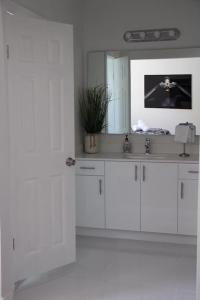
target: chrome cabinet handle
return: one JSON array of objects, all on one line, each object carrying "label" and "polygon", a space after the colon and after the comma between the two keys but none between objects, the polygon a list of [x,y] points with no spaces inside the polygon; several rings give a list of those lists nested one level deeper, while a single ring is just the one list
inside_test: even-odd
[{"label": "chrome cabinet handle", "polygon": [[68,158],[67,158],[65,163],[67,164],[65,165],[70,167],[75,165],[76,164],[76,160],[70,157]]},{"label": "chrome cabinet handle", "polygon": [[135,181],[139,180],[138,179],[138,167],[139,166],[135,165]]},{"label": "chrome cabinet handle", "polygon": [[85,170],[95,170],[95,167],[80,167],[80,169]]},{"label": "chrome cabinet handle", "polygon": [[181,182],[181,199],[185,198],[184,197],[184,184],[185,183]]},{"label": "chrome cabinet handle", "polygon": [[143,166],[143,182],[145,182],[146,178],[146,169],[144,165]]},{"label": "chrome cabinet handle", "polygon": [[188,173],[193,174],[198,174],[200,172],[198,171],[191,170],[189,171],[188,172]]},{"label": "chrome cabinet handle", "polygon": [[102,181],[103,180],[99,179],[99,194],[102,195]]}]

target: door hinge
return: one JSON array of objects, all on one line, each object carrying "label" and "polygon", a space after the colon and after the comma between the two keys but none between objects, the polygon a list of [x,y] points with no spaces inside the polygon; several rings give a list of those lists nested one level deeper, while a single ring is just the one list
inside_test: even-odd
[{"label": "door hinge", "polygon": [[10,48],[8,44],[6,46],[6,56],[8,60],[10,57]]},{"label": "door hinge", "polygon": [[15,239],[14,237],[12,243],[13,251],[15,251]]}]

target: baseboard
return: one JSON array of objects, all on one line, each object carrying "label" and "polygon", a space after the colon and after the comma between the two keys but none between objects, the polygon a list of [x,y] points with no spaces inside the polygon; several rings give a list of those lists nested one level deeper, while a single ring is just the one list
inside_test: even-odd
[{"label": "baseboard", "polygon": [[76,234],[81,236],[98,237],[106,238],[125,239],[136,240],[141,241],[158,242],[162,242],[178,244],[195,245],[197,244],[197,237],[193,236],[176,235],[172,234],[166,234],[150,233],[142,232],[122,231],[118,230],[98,229],[78,227],[77,226]]},{"label": "baseboard", "polygon": [[12,290],[11,292],[7,294],[7,295],[0,299],[3,300],[14,300],[14,293]]}]

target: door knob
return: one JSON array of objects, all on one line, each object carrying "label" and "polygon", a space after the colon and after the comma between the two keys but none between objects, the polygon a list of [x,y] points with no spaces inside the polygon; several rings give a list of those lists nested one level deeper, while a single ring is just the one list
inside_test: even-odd
[{"label": "door knob", "polygon": [[74,159],[70,157],[66,159],[66,166],[70,166],[68,167],[74,166],[76,162],[75,159]]}]

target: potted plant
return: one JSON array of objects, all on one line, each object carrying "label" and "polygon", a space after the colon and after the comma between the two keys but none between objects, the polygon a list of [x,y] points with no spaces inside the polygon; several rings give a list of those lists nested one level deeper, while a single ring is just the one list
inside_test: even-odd
[{"label": "potted plant", "polygon": [[109,100],[109,97],[107,92],[107,88],[104,86],[97,86],[95,87],[86,89],[82,96],[80,100],[80,111],[81,123],[86,133],[85,138],[85,145],[84,149],[86,153],[97,153],[99,146],[99,135],[106,126],[105,121]]}]

